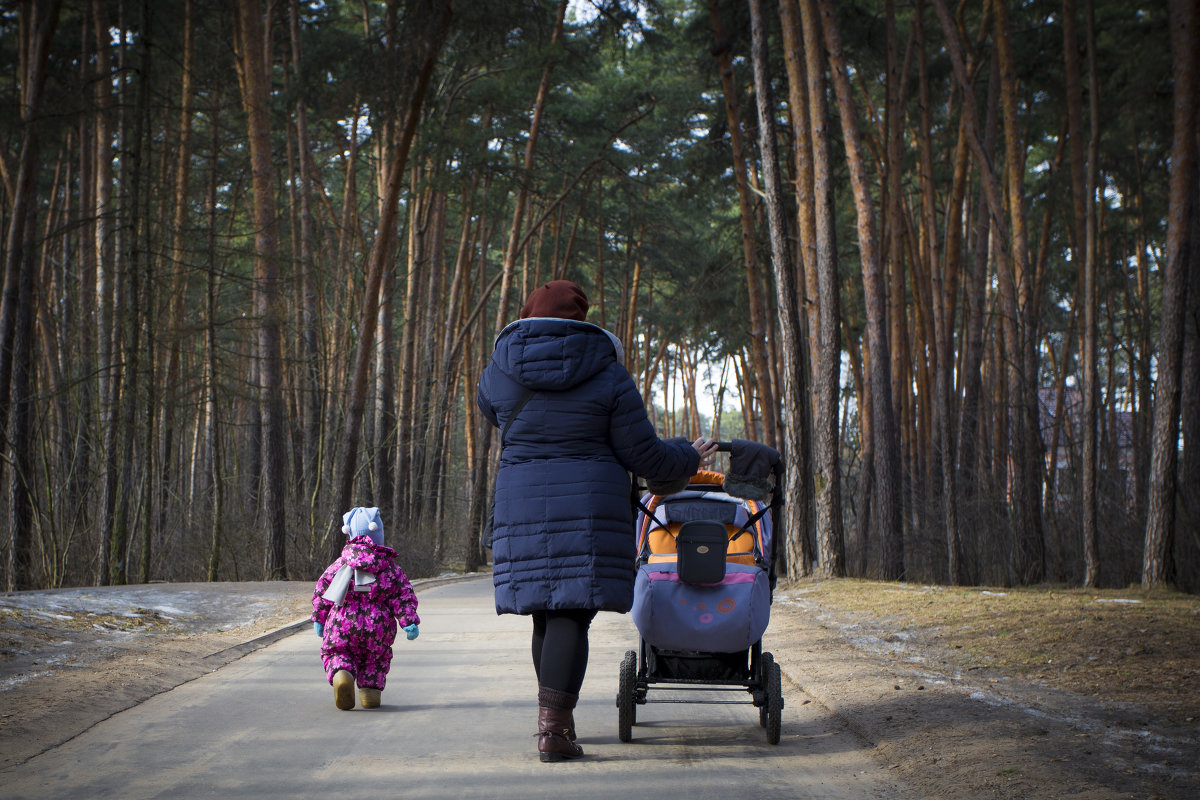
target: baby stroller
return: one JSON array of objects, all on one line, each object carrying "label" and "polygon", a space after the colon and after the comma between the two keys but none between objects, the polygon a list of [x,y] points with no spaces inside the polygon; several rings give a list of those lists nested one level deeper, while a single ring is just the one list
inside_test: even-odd
[{"label": "baby stroller", "polygon": [[[701,469],[681,491],[645,494],[637,503],[637,568],[632,615],[640,635],[639,651],[627,650],[621,665],[617,700],[620,742],[631,741],[637,706],[651,702],[690,702],[676,699],[650,700],[649,688],[671,683],[676,691],[716,692],[746,690],[752,700],[695,700],[702,703],[750,702],[759,709],[759,721],[772,745],[779,743],[783,703],[780,667],[769,652],[763,652],[761,638],[768,624],[772,592],[776,582],[774,550],[783,482],[782,460],[776,450],[750,441],[720,442],[719,450],[731,453],[729,475]],[[760,474],[737,474],[739,466]]]}]

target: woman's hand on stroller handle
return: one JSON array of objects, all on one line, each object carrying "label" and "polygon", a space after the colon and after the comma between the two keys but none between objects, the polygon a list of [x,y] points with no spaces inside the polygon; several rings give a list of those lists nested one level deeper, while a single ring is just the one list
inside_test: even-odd
[{"label": "woman's hand on stroller handle", "polygon": [[694,441],[692,445],[700,456],[700,466],[706,465],[712,458],[719,449],[720,443],[713,439],[705,437],[700,437]]}]

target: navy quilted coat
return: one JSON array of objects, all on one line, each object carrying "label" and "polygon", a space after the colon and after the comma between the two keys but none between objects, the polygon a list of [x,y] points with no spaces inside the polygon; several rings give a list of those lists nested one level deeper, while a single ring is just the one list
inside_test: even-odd
[{"label": "navy quilted coat", "polygon": [[[627,612],[632,604],[635,551],[629,471],[651,480],[673,480],[695,474],[700,456],[690,444],[658,439],[637,388],[621,362],[619,340],[590,323],[554,318],[529,318],[512,323],[499,335],[492,359],[480,379],[477,402],[488,421],[502,429],[509,420],[496,481],[493,533],[494,581],[497,612],[522,614],[549,609],[591,609]],[[513,419],[513,411],[527,395],[528,399]]]}]

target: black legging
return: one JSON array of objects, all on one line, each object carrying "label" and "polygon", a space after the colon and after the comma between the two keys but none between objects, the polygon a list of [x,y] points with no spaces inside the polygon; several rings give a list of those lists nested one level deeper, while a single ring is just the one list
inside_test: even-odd
[{"label": "black legging", "polygon": [[532,652],[535,672],[541,686],[577,695],[582,685],[587,665],[589,652],[588,635],[589,627],[597,612],[593,610],[550,610],[533,612]]}]

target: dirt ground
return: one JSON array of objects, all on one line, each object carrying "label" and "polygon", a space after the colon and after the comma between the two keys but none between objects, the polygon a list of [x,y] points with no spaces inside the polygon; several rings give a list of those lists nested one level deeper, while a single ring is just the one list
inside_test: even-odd
[{"label": "dirt ground", "polygon": [[1200,796],[1200,597],[1161,592],[1147,595],[1138,590],[980,589],[841,580],[805,583],[778,591],[765,644],[769,643],[792,683],[833,711],[876,748],[876,753],[924,798],[1122,798],[1194,800]]},{"label": "dirt ground", "polygon": [[[764,646],[773,652],[794,692],[788,701],[823,705],[872,746],[877,757],[919,796],[930,798],[1155,798],[1200,798],[1200,598],[1167,593],[1033,589],[966,589],[855,581],[807,581],[778,589]],[[172,584],[0,594],[0,772],[56,746],[118,712],[212,670],[307,623],[310,582],[283,583]]]}]

